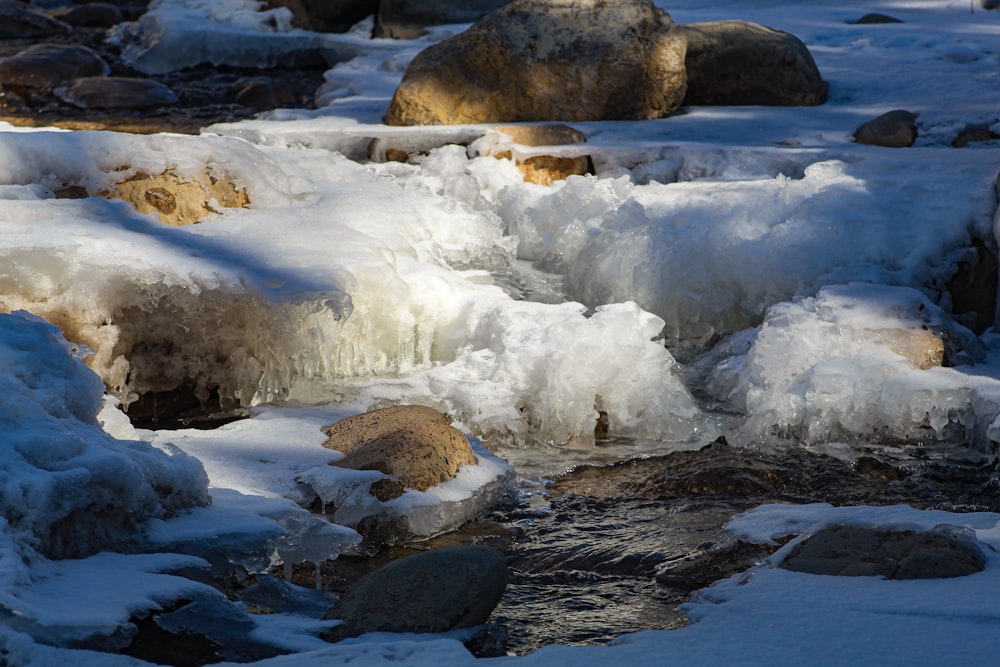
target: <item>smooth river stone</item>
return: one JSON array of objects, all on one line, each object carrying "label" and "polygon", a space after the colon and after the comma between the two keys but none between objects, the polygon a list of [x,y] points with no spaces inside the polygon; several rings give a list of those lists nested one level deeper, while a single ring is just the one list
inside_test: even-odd
[{"label": "smooth river stone", "polygon": [[77,79],[56,90],[57,96],[65,102],[84,109],[137,109],[172,105],[178,103],[179,99],[171,89],[155,81],[135,78],[115,77],[89,77]]},{"label": "smooth river stone", "polygon": [[64,81],[81,77],[104,76],[110,71],[106,62],[95,52],[83,46],[69,45],[40,44],[28,48],[12,56],[0,58],[0,84],[41,88],[53,88]]}]

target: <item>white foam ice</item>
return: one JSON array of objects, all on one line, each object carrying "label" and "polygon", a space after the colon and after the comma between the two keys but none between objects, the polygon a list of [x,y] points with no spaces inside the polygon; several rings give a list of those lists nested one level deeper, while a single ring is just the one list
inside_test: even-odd
[{"label": "white foam ice", "polygon": [[933,367],[930,356],[940,361],[948,353],[951,363],[958,365],[985,361],[986,348],[980,340],[913,288],[857,284],[823,287],[817,295],[771,306],[762,325],[735,338],[734,353],[717,366],[708,384],[719,397],[747,417],[736,433],[743,442],[759,442],[781,436],[808,443],[867,440],[893,442],[972,444],[982,455],[989,455],[993,448],[986,427],[996,418],[995,381],[985,378],[977,381],[960,368]]}]

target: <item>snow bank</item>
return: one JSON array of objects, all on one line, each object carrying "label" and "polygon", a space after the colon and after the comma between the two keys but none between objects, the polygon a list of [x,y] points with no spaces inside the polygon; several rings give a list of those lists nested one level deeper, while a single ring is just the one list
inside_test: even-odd
[{"label": "snow bank", "polygon": [[5,371],[0,376],[0,429],[5,434],[0,449],[0,517],[4,518],[5,559],[13,563],[26,546],[53,558],[80,557],[134,541],[136,532],[151,518],[167,516],[208,502],[206,475],[197,460],[177,451],[166,453],[140,441],[115,441],[97,424],[97,415],[102,405],[103,387],[99,379],[79,362],[80,350],[66,343],[57,328],[27,313],[0,315],[0,363]]}]

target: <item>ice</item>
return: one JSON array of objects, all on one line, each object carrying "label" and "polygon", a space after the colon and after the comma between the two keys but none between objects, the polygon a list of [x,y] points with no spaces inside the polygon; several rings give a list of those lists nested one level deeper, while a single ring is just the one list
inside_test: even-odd
[{"label": "ice", "polygon": [[[993,406],[978,415],[972,405],[976,387],[961,370],[937,367],[920,370],[911,357],[926,354],[928,332],[942,337],[954,363],[984,361],[985,349],[981,341],[917,291],[910,288],[860,284],[824,287],[816,296],[771,306],[761,327],[752,334],[749,350],[718,365],[712,381],[721,398],[748,416],[738,433],[747,441],[762,442],[776,435],[809,443],[864,439],[895,441],[961,443],[976,441],[977,422],[994,420]],[[987,455],[992,448],[988,439],[974,443]]]},{"label": "ice", "polygon": [[374,532],[383,543],[392,544],[431,537],[454,529],[494,507],[509,497],[514,475],[513,467],[474,440],[472,446],[477,461],[476,465],[462,467],[454,478],[423,491],[408,489],[398,498],[383,502],[369,492],[372,483],[386,476],[372,471],[348,471],[332,466],[307,470],[299,475],[298,479],[312,488],[323,502],[325,509],[337,523]]},{"label": "ice", "polygon": [[222,3],[204,0],[160,0],[151,3],[148,11],[134,24],[117,27],[115,38],[124,45],[123,59],[137,70],[146,74],[162,74],[206,63],[239,67],[261,67],[332,64],[353,57],[361,51],[362,38],[350,35],[324,35],[291,27],[291,11],[284,7],[262,10],[261,3],[250,0],[228,0]]}]

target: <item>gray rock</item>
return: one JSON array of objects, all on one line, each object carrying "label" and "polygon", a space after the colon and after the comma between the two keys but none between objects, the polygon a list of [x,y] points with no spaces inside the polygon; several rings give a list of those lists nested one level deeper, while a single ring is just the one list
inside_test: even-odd
[{"label": "gray rock", "polygon": [[386,37],[400,39],[413,39],[425,33],[428,26],[473,22],[490,12],[508,4],[512,0],[381,0],[378,4],[378,11],[373,33],[374,37]]},{"label": "gray rock", "polygon": [[841,576],[880,576],[890,579],[948,578],[968,575],[982,570],[985,565],[985,558],[975,539],[957,529],[944,527],[932,532],[920,532],[838,524],[823,529],[803,541],[780,564],[783,569],[804,573]]},{"label": "gray rock", "polygon": [[177,95],[167,87],[153,80],[121,77],[88,77],[74,80],[56,90],[56,95],[65,102],[84,109],[136,109],[174,105],[179,101]]},{"label": "gray rock", "polygon": [[43,13],[31,9],[24,4],[13,0],[0,0],[0,38],[19,38],[40,37],[65,34],[71,31],[70,26]]},{"label": "gray rock", "polygon": [[681,103],[685,88],[685,39],[666,13],[647,0],[623,0],[613,3],[600,0],[517,0],[483,17],[467,31],[427,48],[412,61],[392,99],[385,123],[392,125],[418,125],[534,121],[636,120],[663,117]]},{"label": "gray rock", "polygon": [[684,105],[743,105],[798,106],[819,105],[826,101],[828,89],[807,47],[794,35],[757,24],[741,21],[715,21],[678,26],[688,42],[686,59],[687,89]]},{"label": "gray rock", "polygon": [[323,618],[344,620],[323,636],[328,641],[335,641],[375,631],[423,633],[435,633],[484,624],[504,593],[508,579],[507,563],[502,553],[490,547],[480,546],[459,546],[432,550],[394,561],[370,573],[352,585]]},{"label": "gray rock", "polygon": [[917,114],[904,110],[893,110],[882,115],[863,125],[856,130],[854,137],[856,143],[875,146],[895,148],[912,146],[917,136],[916,120]]},{"label": "gray rock", "polygon": [[30,47],[11,56],[0,58],[0,84],[23,86],[37,88],[52,88],[64,81],[78,77],[101,76],[109,73],[109,67],[97,53],[83,46],[77,45],[38,44]]}]

